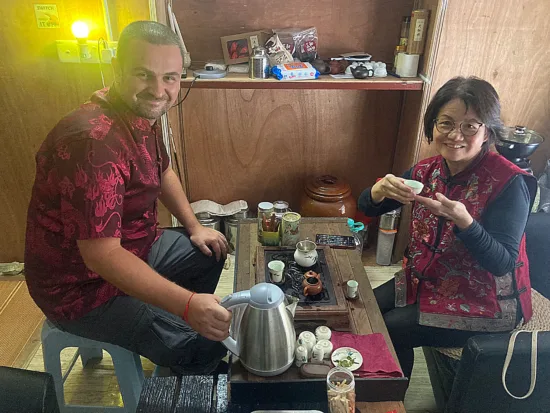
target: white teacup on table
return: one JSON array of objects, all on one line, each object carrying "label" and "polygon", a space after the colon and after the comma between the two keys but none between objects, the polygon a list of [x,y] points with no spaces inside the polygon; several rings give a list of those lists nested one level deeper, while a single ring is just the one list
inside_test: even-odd
[{"label": "white teacup on table", "polygon": [[324,358],[330,358],[331,355],[333,350],[333,345],[329,340],[323,339],[321,341],[320,339],[316,345],[320,345],[323,348],[324,352]]},{"label": "white teacup on table", "polygon": [[317,341],[315,336],[312,332],[308,331],[301,332],[298,338],[298,345],[305,347],[308,353],[308,360],[311,359],[312,352],[313,348]]},{"label": "white teacup on table", "polygon": [[320,326],[316,328],[315,333],[315,334],[317,341],[324,340],[330,340],[331,336],[331,331],[329,327],[325,326]]},{"label": "white teacup on table", "polygon": [[283,276],[285,265],[283,261],[277,260],[273,260],[268,263],[268,267],[270,275],[271,281],[275,283],[281,283],[283,280]]},{"label": "white teacup on table", "polygon": [[421,182],[415,180],[407,179],[409,180],[404,180],[404,184],[411,188],[413,190],[414,194],[420,194],[424,186]]},{"label": "white teacup on table", "polygon": [[346,294],[348,298],[353,299],[357,298],[358,282],[355,280],[348,280],[346,284],[347,287]]}]

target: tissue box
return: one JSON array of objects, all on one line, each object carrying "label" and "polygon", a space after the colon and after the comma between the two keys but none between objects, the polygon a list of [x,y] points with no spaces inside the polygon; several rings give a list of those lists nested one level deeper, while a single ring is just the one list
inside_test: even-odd
[{"label": "tissue box", "polygon": [[251,54],[254,47],[261,46],[263,47],[272,34],[270,31],[264,30],[249,32],[236,35],[220,37],[225,64],[234,64],[248,62]]}]

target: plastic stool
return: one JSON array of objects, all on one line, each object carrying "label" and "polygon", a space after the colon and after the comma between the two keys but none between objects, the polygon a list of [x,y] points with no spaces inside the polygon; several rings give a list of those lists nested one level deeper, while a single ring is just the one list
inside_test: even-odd
[{"label": "plastic stool", "polygon": [[[144,376],[141,361],[139,355],[118,346],[81,337],[60,330],[47,320],[43,324],[41,336],[44,364],[45,371],[53,376],[59,406],[62,413],[95,413],[107,411],[114,411],[130,413],[135,413],[144,381]],[[124,405],[124,407],[88,406],[65,405],[63,384],[65,379],[62,375],[60,356],[61,351],[68,347],[78,347],[78,352],[84,368],[90,359],[102,359],[104,349],[111,355]]]}]

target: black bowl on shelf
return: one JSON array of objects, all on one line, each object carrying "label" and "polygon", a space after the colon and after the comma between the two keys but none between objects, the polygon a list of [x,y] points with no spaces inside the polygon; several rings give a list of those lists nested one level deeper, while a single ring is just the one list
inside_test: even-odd
[{"label": "black bowl on shelf", "polygon": [[518,159],[523,159],[531,156],[540,144],[541,143],[521,143],[502,140],[498,140],[495,145],[497,151],[507,159],[512,161]]},{"label": "black bowl on shelf", "polygon": [[511,128],[508,136],[498,139],[495,145],[497,151],[504,157],[513,162],[527,158],[532,155],[540,144],[544,141],[543,137],[530,130],[526,130],[526,128],[522,126],[516,126],[515,128]]}]

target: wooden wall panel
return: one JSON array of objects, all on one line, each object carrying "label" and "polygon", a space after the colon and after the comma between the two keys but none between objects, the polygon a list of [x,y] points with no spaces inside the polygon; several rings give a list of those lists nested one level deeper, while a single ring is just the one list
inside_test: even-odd
[{"label": "wooden wall panel", "polygon": [[435,57],[437,56],[439,46],[439,42],[448,0],[423,0],[420,5],[421,8],[430,10],[430,17],[428,29],[426,36],[427,38],[424,52],[421,58],[419,72],[430,79],[433,73]]},{"label": "wooden wall panel", "polygon": [[[449,2],[438,54],[432,88],[432,95],[450,78],[457,75],[475,75],[487,80],[495,87],[501,98],[503,122],[507,125],[523,124],[546,137],[546,141],[532,157],[535,174],[541,172],[545,161],[550,157],[550,86],[548,79],[550,75],[550,53],[547,47],[541,47],[540,39],[550,39],[550,2],[546,0],[532,0],[521,2],[510,0],[463,0]],[[421,157],[429,156],[434,150],[424,142],[421,149]]]},{"label": "wooden wall panel", "polygon": [[220,41],[221,36],[232,35],[262,29],[316,26],[319,36],[319,47],[322,58],[334,56],[340,53],[354,51],[365,51],[373,55],[374,59],[393,63],[393,52],[398,41],[402,16],[410,15],[413,7],[413,0],[304,0],[297,2],[289,2],[268,3],[263,0],[221,0],[215,1],[193,0],[174,1],[173,6],[186,44],[195,63],[223,58]]},{"label": "wooden wall panel", "polygon": [[[49,131],[61,117],[89,98],[92,92],[102,87],[98,66],[87,64],[63,64],[58,61],[55,43],[56,39],[73,39],[69,26],[76,20],[81,19],[91,22],[91,40],[105,35],[101,1],[73,0],[57,0],[61,27],[57,29],[39,29],[36,24],[33,5],[36,1],[21,0],[3,3],[0,19],[0,36],[3,46],[0,62],[0,109],[3,115],[0,119],[0,154],[2,158],[0,165],[0,203],[2,210],[0,225],[2,232],[0,239],[0,262],[16,260],[23,261],[24,236],[26,223],[26,213],[35,172],[34,155]],[[128,0],[120,3],[129,11],[126,15],[128,19],[147,18],[133,12],[134,5],[143,2],[147,4],[146,0]],[[108,82],[110,70],[105,67]],[[141,12],[144,7],[136,7]]]},{"label": "wooden wall panel", "polygon": [[388,172],[392,165],[399,121],[401,94],[397,92],[360,91],[210,90],[192,90],[184,106],[184,142],[190,200],[209,199],[223,204],[238,199],[245,199],[253,210],[259,201],[281,199],[288,200],[293,208],[297,209],[306,177],[321,174],[330,173],[349,181],[356,197],[379,176]]}]

